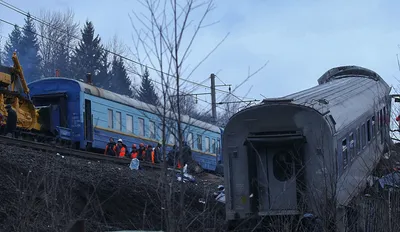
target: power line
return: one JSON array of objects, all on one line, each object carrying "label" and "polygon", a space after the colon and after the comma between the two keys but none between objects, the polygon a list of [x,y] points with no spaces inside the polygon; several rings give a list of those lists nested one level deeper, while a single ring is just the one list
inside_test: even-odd
[{"label": "power line", "polygon": [[[51,27],[62,32],[66,34],[67,33],[63,30],[57,27],[53,26],[49,23],[35,16],[34,16],[27,12],[5,1],[1,0],[0,0],[0,4],[14,11],[27,17],[29,16],[30,17],[36,21],[49,27]],[[102,48],[102,50],[119,57],[122,59],[126,60],[138,65],[145,67],[149,69],[163,74],[171,77],[175,77],[174,75],[167,73],[164,72],[150,66],[146,65],[134,60],[116,53],[108,50],[109,49]],[[211,87],[206,85],[189,80],[188,79],[180,78],[180,80],[195,85],[211,89]],[[21,27],[15,24],[13,24],[4,20],[0,20],[2,21],[13,26],[17,26],[18,28],[22,28]],[[215,90],[223,93],[230,94],[229,92],[224,90],[218,89]],[[80,40],[82,39],[75,36],[72,36],[72,38]],[[49,39],[50,41],[55,42],[57,41],[53,41]],[[41,35],[38,35],[44,37],[42,38],[46,38]],[[35,33],[33,33],[37,35],[39,34]]]},{"label": "power line", "polygon": [[[60,42],[53,40],[40,34],[34,32],[30,32],[38,36],[46,39],[52,42],[56,43],[61,44]],[[21,27],[17,25],[7,21],[0,18],[0,21],[13,26],[16,26],[17,28],[21,28]],[[211,105],[211,103],[207,101],[202,99],[196,98],[196,100],[199,100],[206,103]],[[158,84],[163,85],[162,83],[155,80],[152,80],[153,82]],[[168,85],[165,86],[169,88],[171,88],[169,89],[178,90],[177,89]],[[73,48],[67,46],[68,48],[73,49]],[[207,77],[207,79],[203,81],[203,83],[208,79]],[[183,93],[185,93],[186,92],[180,91]],[[193,91],[196,89],[191,90]],[[223,108],[218,107],[221,109]],[[159,90],[161,89],[159,88],[158,88]],[[65,45],[64,43],[63,45]]]}]

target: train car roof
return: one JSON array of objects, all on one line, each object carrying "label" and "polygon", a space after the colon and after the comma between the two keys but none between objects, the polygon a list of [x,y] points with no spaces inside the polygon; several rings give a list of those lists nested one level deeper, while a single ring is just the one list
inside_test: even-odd
[{"label": "train car roof", "polygon": [[331,69],[318,79],[319,85],[313,87],[299,92],[288,95],[278,99],[266,99],[260,104],[266,104],[276,102],[283,102],[306,106],[315,109],[323,115],[327,114],[331,114],[335,122],[335,130],[339,131],[358,118],[365,113],[369,111],[376,105],[375,111],[377,111],[377,99],[382,101],[386,95],[390,93],[390,87],[379,75],[372,71],[358,66],[344,66]]},{"label": "train car roof", "polygon": [[[112,101],[116,102],[139,109],[155,114],[159,114],[159,112],[156,107],[156,106],[142,102],[127,96],[122,95],[103,89],[97,87],[74,79],[59,77],[49,77],[45,78],[31,82],[29,85],[50,80],[60,80],[64,81],[77,83],[80,87],[81,91],[94,96],[106,99]],[[187,115],[181,115],[182,121],[184,123],[205,129],[211,131],[218,133],[222,133],[219,127],[206,122],[201,121],[190,117]],[[171,111],[167,111],[167,115],[172,116],[174,113]]]}]

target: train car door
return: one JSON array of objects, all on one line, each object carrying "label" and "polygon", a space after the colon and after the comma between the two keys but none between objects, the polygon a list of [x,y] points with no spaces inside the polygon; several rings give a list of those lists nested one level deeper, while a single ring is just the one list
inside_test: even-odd
[{"label": "train car door", "polygon": [[297,210],[297,191],[295,169],[295,159],[293,150],[288,148],[280,147],[267,147],[266,151],[267,159],[268,184],[269,208],[272,210]]},{"label": "train car door", "polygon": [[91,101],[87,99],[85,99],[85,103],[84,122],[84,130],[85,140],[89,142],[92,142],[93,140],[93,120],[91,109]]}]

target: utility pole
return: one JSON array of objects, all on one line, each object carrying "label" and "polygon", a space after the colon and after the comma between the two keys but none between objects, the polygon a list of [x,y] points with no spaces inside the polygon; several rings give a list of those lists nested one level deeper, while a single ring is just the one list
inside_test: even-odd
[{"label": "utility pole", "polygon": [[210,76],[211,82],[211,97],[212,113],[213,123],[216,123],[216,92],[215,79],[215,75],[213,72]]}]

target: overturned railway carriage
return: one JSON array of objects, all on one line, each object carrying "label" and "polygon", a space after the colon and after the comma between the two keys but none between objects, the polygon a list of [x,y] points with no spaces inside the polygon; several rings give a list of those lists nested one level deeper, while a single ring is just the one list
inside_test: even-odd
[{"label": "overturned railway carriage", "polygon": [[[129,148],[134,144],[145,143],[155,147],[161,139],[161,118],[156,107],[97,87],[87,83],[71,79],[55,77],[42,79],[29,84],[34,105],[39,108],[43,108],[41,112],[42,118],[42,126],[58,135],[60,139],[70,142],[75,148],[80,149],[104,151],[110,137],[117,139],[121,138]],[[215,171],[221,155],[220,150],[220,142],[223,128],[182,115],[182,125],[185,139],[191,147],[193,159],[199,163],[204,170]],[[168,128],[166,132],[168,146],[171,147],[176,143],[175,139],[177,123],[174,119],[175,115],[171,112],[167,112],[168,120],[167,119]]]},{"label": "overturned railway carriage", "polygon": [[355,66],[346,66],[332,69],[319,78],[317,86],[279,99],[266,99],[258,105],[243,110],[232,117],[225,128],[223,138],[223,147],[226,201],[226,214],[227,220],[243,219],[251,216],[300,215],[309,212],[319,214],[324,207],[331,207],[334,201],[337,208],[348,205],[351,198],[363,190],[366,184],[366,179],[390,140],[389,135],[388,118],[390,114],[390,88],[379,75],[370,70]]}]

